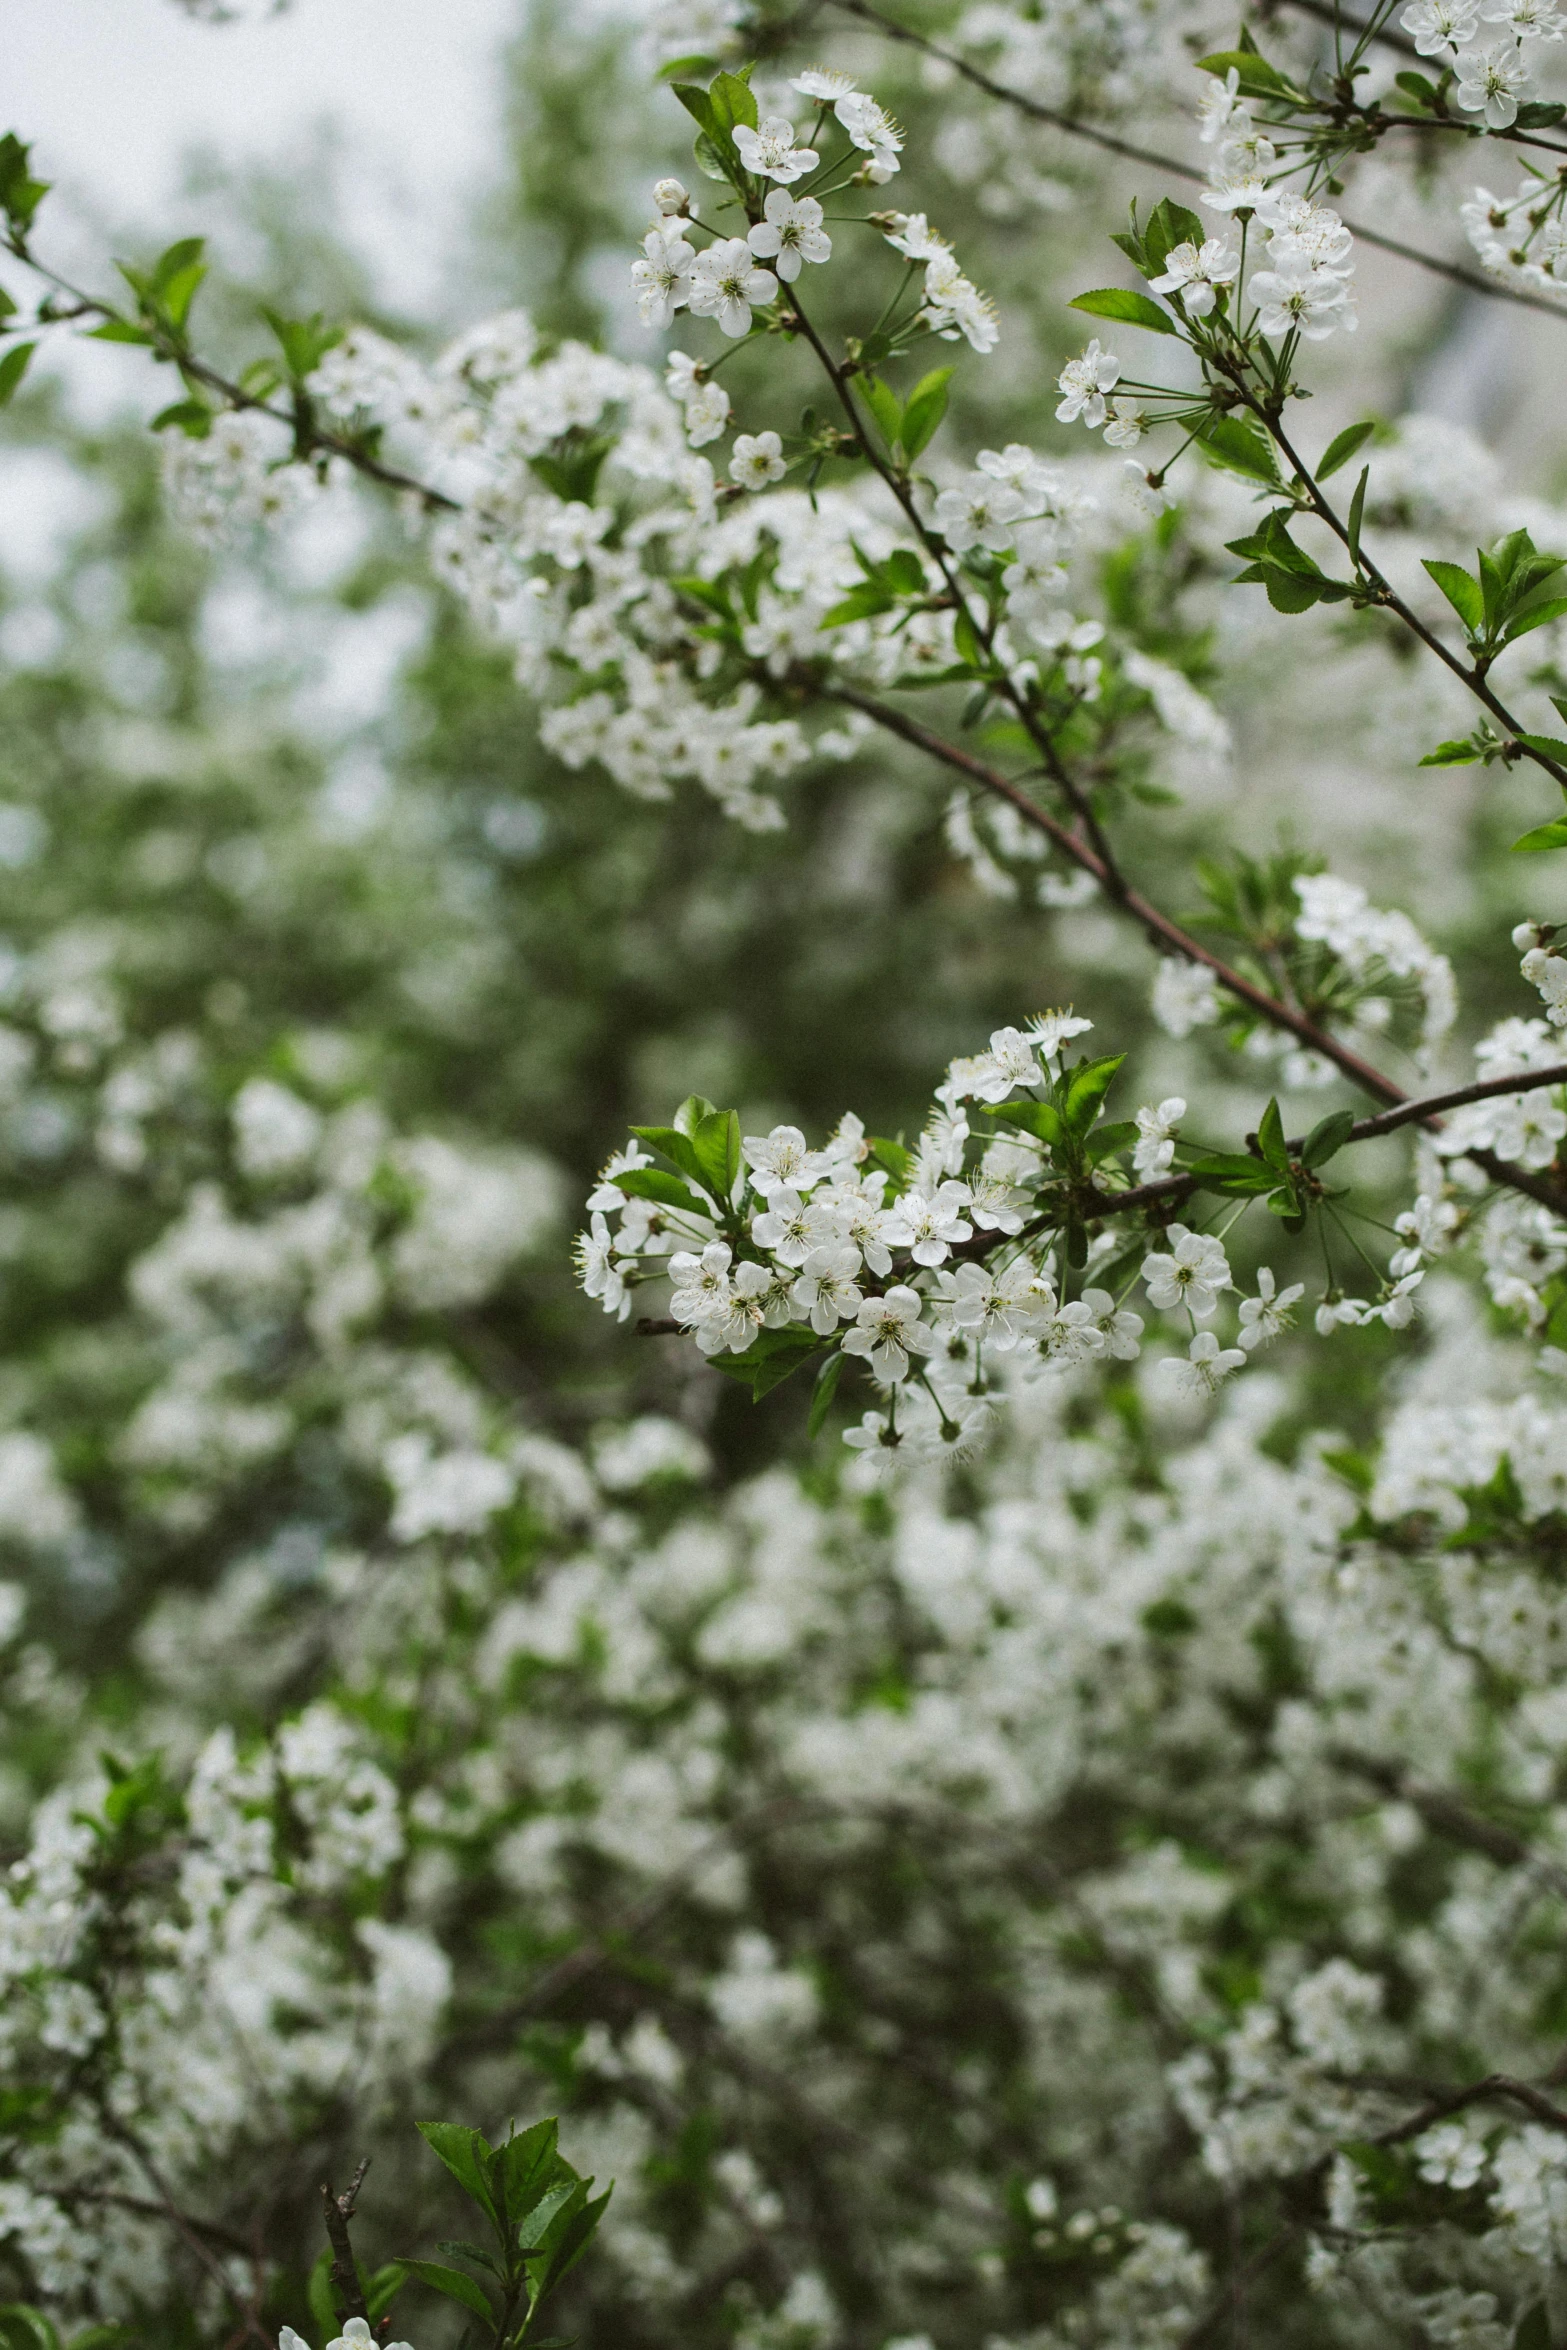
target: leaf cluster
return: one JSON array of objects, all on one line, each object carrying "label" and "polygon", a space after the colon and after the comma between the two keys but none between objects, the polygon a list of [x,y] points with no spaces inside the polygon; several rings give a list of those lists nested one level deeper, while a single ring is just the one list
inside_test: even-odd
[{"label": "leaf cluster", "polygon": [[542,2306],[581,2258],[596,2231],[613,2189],[593,2197],[591,2179],[584,2180],[558,2151],[558,2122],[548,2118],[492,2147],[478,2131],[453,2123],[420,2123],[422,2135],[487,2223],[488,2245],[460,2239],[440,2242],[438,2249],[463,2265],[409,2258],[397,2262],[402,2281],[419,2281],[464,2308],[477,2323],[464,2329],[458,2350],[567,2350],[565,2337],[542,2337],[533,2331]]}]

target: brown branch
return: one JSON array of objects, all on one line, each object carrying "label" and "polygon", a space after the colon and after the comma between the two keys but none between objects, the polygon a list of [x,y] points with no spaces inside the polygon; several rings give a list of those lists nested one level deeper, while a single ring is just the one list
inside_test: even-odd
[{"label": "brown branch", "polygon": [[[888,39],[914,47],[944,62],[975,87],[1033,119],[1112,154],[1195,184],[1207,185],[1207,174],[1200,168],[1077,119],[995,80],[960,54],[884,16],[866,0],[830,0],[839,10],[871,25]],[[1345,225],[1356,239],[1472,292],[1534,309],[1561,321],[1567,315],[1561,303],[1496,281],[1480,272],[1409,245],[1363,223],[1345,218]]]},{"label": "brown branch", "polygon": [[363,2157],[349,2186],[341,2196],[336,2195],[328,2181],[321,2188],[324,2224],[333,2255],[330,2278],[340,2321],[356,2316],[368,2324],[369,2316],[348,2227],[371,2159]]},{"label": "brown branch", "polygon": [[941,737],[915,719],[852,686],[836,685],[824,689],[829,697],[861,711],[875,723],[1005,801],[1102,887],[1150,936],[1176,954],[1207,969],[1226,992],[1333,1063],[1353,1083],[1388,1105],[1402,1106],[1407,1098],[1394,1082],[1295,1009],[1275,999],[1191,935],[1134,888],[1115,888],[1102,859],[1090,845],[1038,804],[1017,783],[975,755]]},{"label": "brown branch", "polygon": [[1477,663],[1465,663],[1403,600],[1362,546],[1356,546],[1349,529],[1291,443],[1278,418],[1242,379],[1238,364],[1233,373],[1246,404],[1294,470],[1314,514],[1339,540],[1359,572],[1377,591],[1376,602],[1393,613],[1417,640],[1431,651],[1502,726],[1528,757],[1567,791],[1567,766],[1528,745],[1522,726],[1491,689]]}]

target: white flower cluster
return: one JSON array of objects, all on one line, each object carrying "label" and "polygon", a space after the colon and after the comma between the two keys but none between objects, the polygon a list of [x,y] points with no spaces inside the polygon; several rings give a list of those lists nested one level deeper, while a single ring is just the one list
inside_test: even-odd
[{"label": "white flower cluster", "polygon": [[[1245,286],[1259,332],[1273,340],[1297,334],[1314,341],[1355,327],[1352,240],[1336,212],[1283,187],[1273,175],[1279,154],[1239,93],[1237,69],[1231,68],[1224,82],[1206,91],[1200,105],[1203,142],[1216,148],[1203,205],[1220,214],[1247,217],[1266,233],[1262,268],[1253,270]],[[1194,317],[1212,309],[1212,288],[1234,281],[1240,258],[1227,250],[1207,269],[1184,262],[1206,297],[1200,310],[1186,304]],[[1186,294],[1179,282],[1163,290]]]},{"label": "white flower cluster", "polygon": [[[1221,1238],[1172,1222],[1164,1249],[1127,1248],[1111,1226],[1093,1243],[1078,1295],[1056,1256],[1063,1210],[1050,1204],[1066,1139],[1041,1140],[1026,1116],[971,1126],[968,1104],[1025,1111],[1071,1079],[1063,1048],[1093,1024],[1067,1011],[993,1033],[987,1053],[952,1062],[916,1151],[877,1143],[851,1113],[820,1151],[793,1125],[742,1139],[740,1167],[696,1190],[661,1171],[637,1144],[608,1161],[588,1201],[592,1221],[576,1245],[583,1290],[623,1321],[643,1284],[668,1280],[670,1314],[706,1357],[756,1357],[791,1332],[804,1360],[834,1349],[863,1363],[888,1400],[845,1437],[852,1447],[938,1455],[971,1450],[989,1426],[996,1357],[1032,1370],[1140,1355],[1144,1323],[1124,1302],[1139,1277],[1152,1309],[1185,1318],[1186,1355],[1163,1358],[1174,1390],[1204,1400],[1258,1348],[1290,1328],[1303,1283],[1279,1290],[1269,1267],[1239,1307],[1238,1344],[1224,1348],[1209,1324],[1234,1281]],[[1407,1327],[1422,1274],[1419,1251],[1389,1273],[1376,1302],[1330,1293],[1315,1314],[1319,1332],[1374,1321]],[[1126,1150],[1132,1178],[1145,1182],[1171,1170],[1186,1102],[1175,1096],[1138,1110]],[[1100,1286],[1093,1269],[1114,1263],[1117,1289]]]},{"label": "white flower cluster", "polygon": [[1557,43],[1567,31],[1567,22],[1553,0],[1411,0],[1398,21],[1419,54],[1456,73],[1453,101],[1461,110],[1481,117],[1487,129],[1506,130],[1516,122],[1520,103],[1531,85],[1537,44]]}]

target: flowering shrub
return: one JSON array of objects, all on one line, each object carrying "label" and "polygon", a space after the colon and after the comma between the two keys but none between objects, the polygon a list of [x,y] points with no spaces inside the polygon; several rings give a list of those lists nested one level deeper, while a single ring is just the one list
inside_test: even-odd
[{"label": "flowering shrub", "polygon": [[[1438,419],[1353,416],[1377,320],[1354,181],[1468,152],[1478,137],[1516,147],[1538,194],[1475,237],[1497,303],[1555,305],[1551,6],[1291,11],[1227,48],[1208,8],[967,8],[941,34],[844,0],[810,35],[769,9],[655,10],[648,30],[700,187],[663,171],[626,253],[628,354],[509,307],[440,347],[273,306],[265,356],[202,335],[200,239],[126,271],[128,302],[56,277],[29,151],[0,145],[8,250],[37,296],[8,314],[0,389],[24,423],[37,344],[88,330],[178,374],[159,414],[168,539],[138,476],[49,606],[0,615],[28,786],[0,814],[8,1346],[0,1452],[7,1819],[0,2251],[18,2339],[439,2343],[458,2309],[510,2346],[603,2221],[572,2321],[628,2342],[1185,2350],[1242,2323],[1278,2342],[1549,2344],[1563,2317],[1561,1589],[1567,1476],[1567,935],[1529,858],[1567,846],[1565,517]],[[1196,124],[1182,187],[1134,207],[1098,286],[1022,125],[1112,149],[1176,92]],[[1014,350],[1093,320],[1045,399]],[[258,668],[344,649],[335,690]],[[1350,790],[1309,790],[1314,742],[1336,742]],[[1253,774],[1277,847],[1225,802]],[[1382,859],[1343,811],[1381,792]],[[1128,328],[1169,363],[1134,376]]]}]

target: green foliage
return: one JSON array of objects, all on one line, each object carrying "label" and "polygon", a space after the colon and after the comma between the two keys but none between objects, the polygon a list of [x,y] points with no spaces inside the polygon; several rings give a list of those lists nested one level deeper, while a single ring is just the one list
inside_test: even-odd
[{"label": "green foliage", "polygon": [[1096,317],[1134,325],[1165,335],[1175,335],[1179,331],[1172,317],[1150,298],[1130,290],[1111,288],[1090,291],[1074,298],[1069,306]]},{"label": "green foliage", "polygon": [[405,2276],[458,2304],[480,2320],[486,2350],[513,2350],[536,2339],[533,2329],[542,2307],[586,2252],[613,2191],[592,2196],[593,2180],[584,2180],[558,2152],[558,2123],[550,2118],[492,2147],[478,2131],[453,2124],[420,2123],[421,2134],[489,2225],[490,2249],[460,2240],[443,2242],[439,2249],[464,2262],[462,2267],[407,2256],[396,2263]]}]

